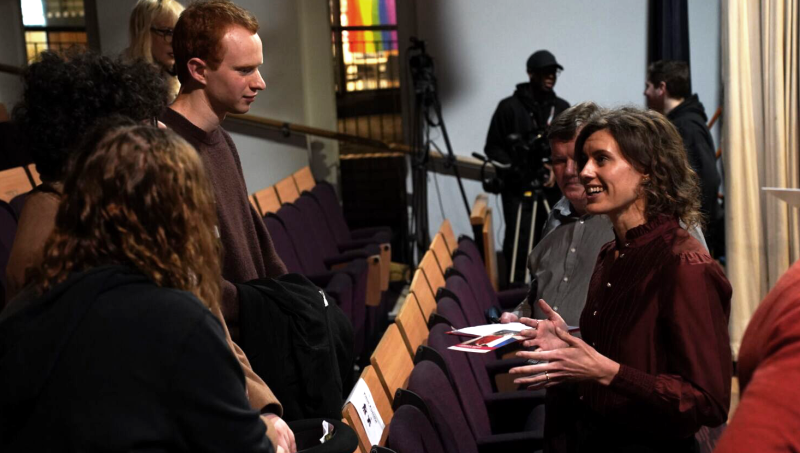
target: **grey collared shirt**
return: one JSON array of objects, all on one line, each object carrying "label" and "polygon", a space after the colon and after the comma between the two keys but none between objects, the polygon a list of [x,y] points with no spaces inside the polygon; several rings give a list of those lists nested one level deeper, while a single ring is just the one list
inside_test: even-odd
[{"label": "grey collared shirt", "polygon": [[[571,326],[578,326],[581,313],[585,304],[589,284],[601,246],[615,239],[612,223],[605,215],[589,215],[579,216],[566,198],[562,197],[553,207],[545,225],[545,236],[532,251],[528,258],[528,266],[531,274],[537,281],[537,299],[544,299]],[[530,306],[525,299],[514,311],[517,315],[530,316]],[[689,231],[705,248],[706,244],[701,231],[696,226]],[[542,319],[546,317],[534,302],[533,318]]]}]

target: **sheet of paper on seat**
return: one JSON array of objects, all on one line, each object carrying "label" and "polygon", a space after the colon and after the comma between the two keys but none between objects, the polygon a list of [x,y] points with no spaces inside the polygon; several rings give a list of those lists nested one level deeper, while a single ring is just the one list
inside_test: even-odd
[{"label": "sheet of paper on seat", "polygon": [[518,332],[532,328],[519,322],[511,322],[513,323],[501,324],[490,324],[470,327],[454,330],[450,333],[457,335],[482,336],[491,335],[500,330]]},{"label": "sheet of paper on seat", "polygon": [[370,390],[368,386],[364,380],[360,378],[357,382],[347,399],[345,403],[349,402],[353,404],[357,411],[363,427],[370,441],[371,445],[379,445],[385,425],[378,411]]},{"label": "sheet of paper on seat", "polygon": [[796,207],[800,206],[800,189],[779,188],[769,187],[763,187],[762,190],[777,197],[786,202],[791,206],[795,206]]}]

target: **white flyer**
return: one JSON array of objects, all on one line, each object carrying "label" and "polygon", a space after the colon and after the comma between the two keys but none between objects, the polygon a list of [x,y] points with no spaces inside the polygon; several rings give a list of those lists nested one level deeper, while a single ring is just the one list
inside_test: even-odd
[{"label": "white flyer", "polygon": [[369,388],[363,379],[359,379],[347,399],[345,403],[349,402],[353,404],[357,411],[362,424],[372,445],[378,445],[382,436],[385,425],[376,407],[373,397]]}]

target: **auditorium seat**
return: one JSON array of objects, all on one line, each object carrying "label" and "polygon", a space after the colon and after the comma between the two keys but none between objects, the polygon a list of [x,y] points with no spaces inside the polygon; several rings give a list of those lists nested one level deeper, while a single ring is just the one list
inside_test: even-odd
[{"label": "auditorium seat", "polygon": [[[445,287],[454,297],[453,298],[459,305],[466,318],[470,326],[482,325],[487,323],[484,306],[477,301],[469,284],[465,278],[457,274],[453,274],[448,276]],[[441,293],[436,296],[442,297]]]},{"label": "auditorium seat", "polygon": [[305,166],[293,174],[292,176],[299,192],[302,194],[303,192],[312,190],[316,184],[313,175],[309,166]]},{"label": "auditorium seat", "polygon": [[410,405],[403,405],[396,411],[394,419],[388,428],[387,447],[396,453],[444,452],[444,448],[428,417],[419,409]]},{"label": "auditorium seat", "polygon": [[16,167],[6,170],[0,171],[0,200],[8,203],[16,196],[28,192],[34,188],[27,173],[23,167]]},{"label": "auditorium seat", "polygon": [[458,246],[458,242],[452,228],[452,226],[449,220],[445,219],[440,226],[439,231],[443,236],[445,240],[445,243],[451,256],[454,254]]},{"label": "auditorium seat", "polygon": [[389,400],[393,402],[398,388],[403,388],[407,385],[408,378],[413,368],[413,362],[410,356],[403,351],[406,349],[404,342],[397,326],[393,323],[387,329],[378,345],[372,355],[370,359],[372,366],[374,367]]},{"label": "auditorium seat", "polygon": [[[354,347],[356,355],[363,351],[364,339],[364,300],[366,280],[366,266],[355,262],[348,265],[347,271],[330,271],[321,264],[308,268],[304,267],[299,256],[298,249],[291,237],[286,226],[276,214],[268,214],[264,219],[265,224],[271,236],[276,252],[281,258],[289,271],[302,274],[318,286],[324,289],[338,304],[347,317],[351,320],[356,337]],[[301,247],[308,247],[308,242],[301,242]]]},{"label": "auditorium seat", "polygon": [[453,265],[452,257],[446,244],[444,237],[441,233],[437,233],[434,237],[429,248],[433,253],[443,275],[445,274],[447,270]]},{"label": "auditorium seat", "polygon": [[[524,391],[505,393],[495,393],[485,398],[474,376],[466,352],[446,349],[460,342],[459,337],[447,334],[449,327],[442,324],[438,324],[432,327],[429,339],[429,346],[441,355],[446,366],[455,391],[468,424],[474,436],[480,443],[482,439],[489,439],[500,434],[510,440],[530,442],[526,448],[531,450],[536,449],[536,445],[541,443],[543,432],[544,396],[543,392],[532,392]],[[515,449],[507,451],[520,451]]]},{"label": "auditorium seat", "polygon": [[429,322],[431,316],[436,310],[436,299],[426,278],[422,270],[418,269],[414,274],[410,285],[409,296],[413,296],[419,306],[424,318],[426,322]]},{"label": "auditorium seat", "polygon": [[458,252],[453,257],[453,268],[464,276],[469,283],[477,300],[484,309],[495,306],[502,310],[511,310],[524,300],[528,293],[528,286],[498,292],[494,289],[481,261],[475,262],[481,258],[474,255],[476,250],[471,241],[461,241]]},{"label": "auditorium seat", "polygon": [[292,203],[306,219],[304,232],[314,237],[318,246],[326,266],[330,268],[356,259],[366,259],[369,269],[367,288],[367,303],[372,306],[377,306],[381,301],[381,275],[383,263],[380,258],[380,247],[376,244],[365,244],[360,247],[355,247],[343,250],[338,247],[332,234],[326,225],[324,213],[318,203],[309,194],[303,194]]},{"label": "auditorium seat", "polygon": [[266,216],[269,213],[277,212],[281,204],[274,186],[271,186],[258,191],[250,197],[255,202],[257,210],[262,216]]},{"label": "auditorium seat", "polygon": [[300,193],[291,175],[276,183],[274,187],[280,200],[281,204],[293,203],[300,195]]},{"label": "auditorium seat", "polygon": [[[506,374],[511,367],[524,365],[525,360],[516,358],[506,359],[498,359],[498,354],[494,353],[479,354],[465,353],[473,374],[484,398],[490,398],[492,394],[497,392],[497,387],[493,381],[500,374]],[[466,319],[459,305],[452,298],[444,296],[437,304],[438,313],[450,322],[451,326],[457,329],[466,327]],[[468,337],[457,337],[448,339],[455,342],[468,340]],[[511,385],[512,389],[516,391],[517,386]],[[530,392],[523,390],[526,394]]]},{"label": "auditorium seat", "polygon": [[25,192],[14,197],[9,203],[10,206],[16,218],[19,219],[26,200],[30,192]]},{"label": "auditorium seat", "polygon": [[391,243],[391,239],[392,233],[390,228],[386,227],[374,227],[351,230],[347,225],[345,218],[334,189],[329,183],[323,182],[319,182],[309,193],[316,198],[322,207],[330,226],[337,241],[340,245],[347,246],[352,243],[372,242],[373,243]]},{"label": "auditorium seat", "polygon": [[347,226],[342,210],[332,186],[322,181],[304,194],[315,200],[324,214],[324,223],[329,229],[338,248],[342,251],[363,247],[372,244],[379,245],[382,265],[381,272],[381,290],[388,290],[391,258],[391,230],[387,228],[371,228],[352,231]]},{"label": "auditorium seat", "polygon": [[[377,374],[372,366],[368,365],[363,369],[360,379],[363,380],[375,404],[375,406],[385,426],[389,426],[393,419],[394,411]],[[367,434],[361,418],[358,412],[363,408],[356,408],[348,398],[342,411],[343,417],[356,433],[359,440],[359,449],[364,452],[369,452],[372,445]],[[384,432],[382,436],[384,440],[388,432]]]},{"label": "auditorium seat", "polygon": [[4,201],[0,201],[0,282],[2,294],[0,297],[0,310],[5,306],[6,280],[6,270],[13,242],[15,237],[17,226],[17,219],[10,205]]},{"label": "auditorium seat", "polygon": [[411,358],[413,358],[419,346],[426,343],[429,332],[427,324],[414,295],[409,293],[395,320]]}]

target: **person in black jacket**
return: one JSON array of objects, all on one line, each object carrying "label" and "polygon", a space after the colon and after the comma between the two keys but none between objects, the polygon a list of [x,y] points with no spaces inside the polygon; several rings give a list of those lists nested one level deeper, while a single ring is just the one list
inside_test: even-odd
[{"label": "person in black jacket", "polygon": [[[530,175],[542,168],[541,161],[537,162],[520,146],[521,142],[529,142],[534,135],[542,134],[541,144],[546,144],[546,129],[554,118],[569,107],[568,102],[556,96],[554,89],[558,75],[564,68],[548,50],[539,50],[529,57],[526,64],[529,82],[518,84],[513,95],[501,101],[494,112],[488,132],[484,152],[490,159],[512,165],[508,170],[498,169],[498,177],[504,183],[501,192],[506,233],[503,243],[503,251],[510,270],[518,208],[523,201],[525,192],[530,190]],[[520,225],[519,244],[514,281],[522,281],[524,276],[532,208],[532,201],[525,200]],[[551,175],[547,182],[544,194],[551,206],[562,197]],[[537,216],[537,224],[534,228],[534,245],[538,242],[547,214],[541,202]]]},{"label": "person in black jacket", "polygon": [[683,140],[690,165],[699,177],[701,189],[701,211],[705,217],[706,227],[706,239],[712,256],[718,257],[724,255],[724,225],[722,208],[718,201],[718,191],[721,181],[716,164],[716,155],[713,140],[707,125],[708,119],[703,105],[696,94],[691,94],[691,87],[689,67],[685,61],[663,60],[652,63],[648,68],[645,94],[648,107],[667,116],[676,127]]},{"label": "person in black jacket", "polygon": [[220,244],[214,232],[216,221],[213,194],[197,152],[175,133],[126,120],[94,132],[68,173],[54,231],[47,242],[43,264],[35,270],[34,282],[0,317],[0,451],[221,451],[274,452],[259,415],[248,403],[242,369],[227,344],[222,325],[209,309],[220,302]]}]

